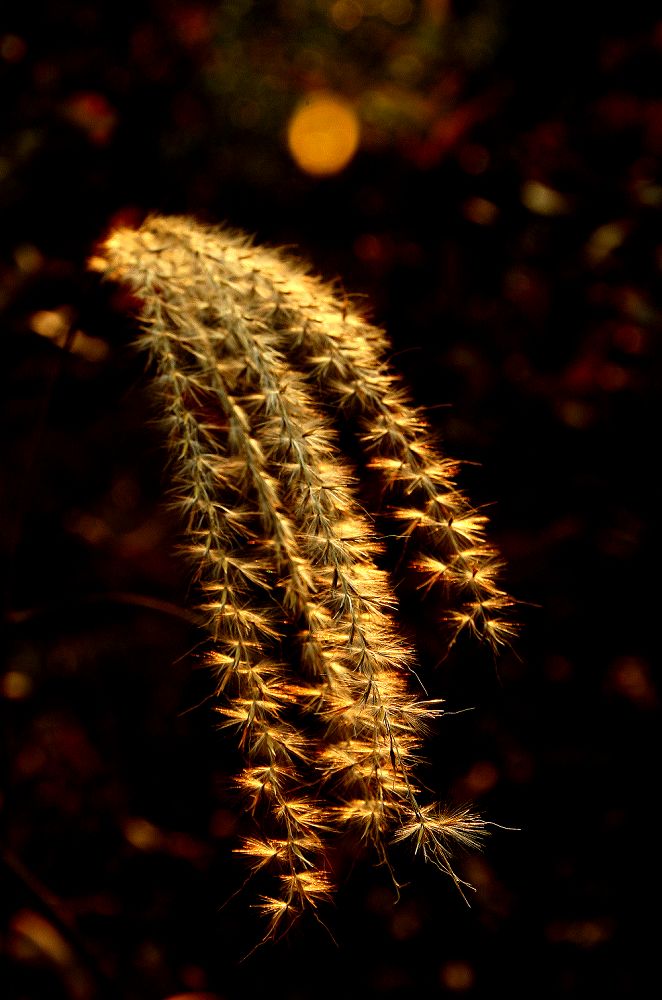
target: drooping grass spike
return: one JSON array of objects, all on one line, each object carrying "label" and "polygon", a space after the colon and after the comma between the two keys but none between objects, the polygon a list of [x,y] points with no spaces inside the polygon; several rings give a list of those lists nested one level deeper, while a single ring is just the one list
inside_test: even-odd
[{"label": "drooping grass spike", "polygon": [[234,729],[246,763],[236,781],[255,825],[239,847],[255,871],[274,873],[272,894],[261,898],[269,936],[276,937],[332,893],[330,857],[335,838],[344,834],[371,845],[385,862],[389,840],[406,840],[461,885],[451,866],[452,844],[477,845],[485,823],[466,809],[449,809],[422,801],[413,772],[419,746],[440,706],[417,695],[412,652],[396,624],[393,590],[379,559],[383,547],[365,511],[352,468],[342,453],[332,415],[340,413],[354,426],[367,460],[397,504],[395,511],[423,589],[443,588],[446,619],[453,623],[453,636],[465,627],[496,648],[513,633],[506,612],[512,602],[497,584],[500,559],[484,538],[485,517],[473,510],[453,482],[457,463],[441,456],[423,416],[409,405],[401,385],[384,361],[386,337],[303,268],[280,253],[255,247],[243,234],[203,226],[188,218],[151,217],[138,230],[120,229],[108,236],[92,266],[127,285],[141,302],[142,345],[152,358],[168,436],[173,496],[181,512],[184,546],[205,613],[222,727]]}]

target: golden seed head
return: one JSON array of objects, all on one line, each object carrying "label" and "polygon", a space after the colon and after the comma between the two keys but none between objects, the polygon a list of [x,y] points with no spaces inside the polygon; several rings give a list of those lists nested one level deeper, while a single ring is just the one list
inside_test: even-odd
[{"label": "golden seed head", "polygon": [[390,512],[423,592],[443,595],[443,617],[452,625],[450,643],[463,628],[497,648],[509,641],[515,629],[507,616],[512,602],[499,587],[500,559],[485,539],[486,520],[455,487],[458,463],[441,455],[426,421],[383,361],[387,338],[330,289],[280,253],[255,247],[243,234],[205,227],[189,219],[152,217],[137,230],[119,229],[107,238],[89,266],[127,284],[142,303],[142,346],[154,361],[171,453],[174,503],[181,513],[185,555],[193,572],[212,645],[208,661],[215,675],[222,727],[235,728],[246,763],[235,782],[259,828],[237,849],[256,870],[277,868],[279,895],[261,897],[269,937],[279,937],[302,913],[330,897],[330,835],[347,829],[375,847],[382,861],[386,837],[407,841],[456,880],[449,863],[450,844],[477,845],[484,823],[466,811],[420,805],[412,768],[417,747],[440,708],[410,692],[413,653],[394,617],[395,597],[381,562],[385,548],[374,516],[365,511],[362,484],[341,452],[336,415],[354,432],[370,470],[394,504]]}]

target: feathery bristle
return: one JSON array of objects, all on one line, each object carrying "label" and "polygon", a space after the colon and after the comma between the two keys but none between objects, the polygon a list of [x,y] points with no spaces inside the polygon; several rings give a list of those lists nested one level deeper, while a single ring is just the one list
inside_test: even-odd
[{"label": "feathery bristle", "polygon": [[238,849],[258,872],[273,870],[279,896],[262,897],[268,936],[276,937],[331,894],[329,855],[333,835],[346,831],[375,848],[383,861],[388,839],[405,840],[458,881],[449,863],[451,841],[473,847],[482,831],[482,821],[465,811],[443,813],[436,805],[420,805],[412,768],[430,721],[440,714],[439,702],[419,700],[411,690],[413,655],[394,618],[396,603],[387,574],[374,562],[384,548],[365,512],[356,477],[342,453],[330,414],[336,408],[349,418],[369,466],[398,506],[391,514],[414,553],[411,565],[424,592],[444,592],[445,616],[457,632],[467,628],[494,648],[508,641],[513,627],[504,616],[512,602],[497,584],[502,562],[484,537],[486,517],[473,510],[454,484],[457,463],[440,455],[422,413],[411,407],[399,382],[384,364],[385,337],[300,267],[234,233],[204,227],[188,219],[154,217],[136,231],[119,229],[103,245],[108,276],[127,283],[142,303],[140,344],[153,358],[170,448],[174,500],[181,513],[185,555],[193,570],[213,647],[208,660],[215,674],[222,728],[234,729],[246,763],[236,781],[257,828]]}]

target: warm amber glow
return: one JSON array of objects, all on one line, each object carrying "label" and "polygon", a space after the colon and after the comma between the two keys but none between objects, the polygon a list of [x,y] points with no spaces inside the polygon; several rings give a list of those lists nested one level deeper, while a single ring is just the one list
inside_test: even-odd
[{"label": "warm amber glow", "polygon": [[331,175],[340,171],[350,162],[358,147],[360,131],[357,115],[351,105],[343,99],[329,93],[320,93],[308,98],[295,109],[288,126],[288,145],[292,156],[300,168],[308,174],[320,176]]},{"label": "warm amber glow", "polygon": [[65,305],[56,309],[37,311],[30,316],[28,323],[30,330],[52,341],[59,347],[66,347],[72,353],[77,354],[92,362],[101,362],[108,356],[109,350],[107,343],[99,338],[92,337],[80,330],[75,330],[70,337],[73,315],[73,311]]},{"label": "warm amber glow", "polygon": [[361,21],[365,13],[362,5],[354,0],[337,0],[332,5],[330,11],[331,19],[341,30],[350,31],[356,27]]}]

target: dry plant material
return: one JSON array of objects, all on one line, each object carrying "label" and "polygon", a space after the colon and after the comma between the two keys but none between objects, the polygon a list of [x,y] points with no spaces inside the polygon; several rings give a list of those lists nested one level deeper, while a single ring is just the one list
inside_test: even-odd
[{"label": "dry plant material", "polygon": [[475,512],[455,486],[456,463],[440,456],[426,423],[384,361],[386,337],[301,266],[276,252],[254,247],[243,234],[205,227],[189,219],[152,217],[138,230],[120,229],[110,235],[93,265],[130,288],[141,302],[142,345],[152,357],[169,437],[174,495],[182,516],[185,546],[206,615],[222,725],[235,731],[246,764],[237,781],[255,828],[239,847],[254,871],[274,873],[272,894],[261,898],[270,936],[276,937],[332,893],[329,857],[334,838],[343,833],[371,846],[383,862],[388,841],[405,840],[462,886],[451,865],[452,845],[476,846],[486,824],[467,810],[448,811],[422,802],[412,772],[422,738],[440,707],[414,693],[412,652],[393,619],[395,602],[387,573],[377,563],[383,547],[363,507],[353,472],[340,450],[332,417],[353,428],[397,520],[422,591],[442,593],[451,642],[465,628],[496,649],[513,631],[505,613],[512,602],[498,586],[499,558],[484,537],[485,517]]}]

